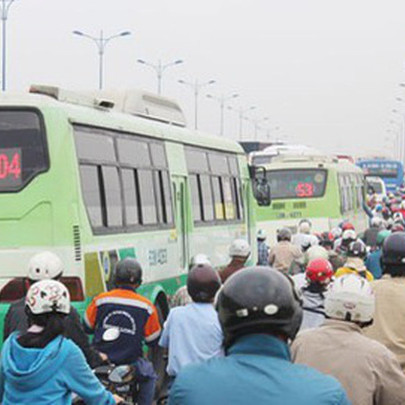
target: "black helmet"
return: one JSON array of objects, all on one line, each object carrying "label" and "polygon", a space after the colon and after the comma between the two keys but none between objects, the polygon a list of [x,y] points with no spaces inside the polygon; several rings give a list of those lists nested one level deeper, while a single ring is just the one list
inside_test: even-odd
[{"label": "black helmet", "polygon": [[212,302],[215,296],[221,285],[221,281],[218,274],[210,265],[206,264],[200,264],[193,267],[190,272],[188,276],[187,283],[187,289],[189,294],[194,302]]},{"label": "black helmet", "polygon": [[351,242],[348,249],[347,254],[348,257],[354,257],[365,258],[367,254],[367,249],[364,243],[360,241],[354,241],[356,242]]},{"label": "black helmet", "polygon": [[290,278],[278,271],[266,266],[254,266],[234,273],[225,283],[219,292],[216,304],[220,322],[224,332],[226,349],[240,336],[256,333],[282,333],[293,340],[298,331],[302,321],[302,301]]},{"label": "black helmet", "polygon": [[142,268],[140,264],[136,259],[128,257],[118,262],[115,267],[114,276],[114,280],[115,284],[128,284],[133,285],[138,284],[139,286],[142,282]]},{"label": "black helmet", "polygon": [[397,232],[388,236],[385,240],[383,246],[381,260],[382,268],[384,273],[395,275],[405,275],[405,232]]}]

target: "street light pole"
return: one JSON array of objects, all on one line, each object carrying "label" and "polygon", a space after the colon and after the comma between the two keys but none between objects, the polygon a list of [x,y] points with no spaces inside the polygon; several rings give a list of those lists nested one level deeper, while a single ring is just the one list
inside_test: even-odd
[{"label": "street light pole", "polygon": [[88,38],[96,44],[98,52],[99,58],[99,89],[101,90],[103,87],[103,75],[104,55],[106,46],[112,39],[127,36],[132,34],[128,31],[124,31],[106,38],[104,37],[103,30],[100,31],[100,37],[94,37],[88,34],[75,30],[73,34],[84,37]]},{"label": "street light pole", "polygon": [[236,93],[227,96],[223,94],[220,96],[214,96],[210,94],[207,94],[207,98],[209,98],[218,102],[219,102],[220,108],[220,135],[223,136],[224,134],[224,111],[226,102],[232,99],[239,97],[240,96]]},{"label": "street light pole", "polygon": [[190,82],[182,80],[178,80],[179,83],[185,85],[189,87],[193,90],[195,102],[194,100],[194,123],[195,129],[198,129],[198,101],[200,90],[204,87],[205,87],[213,84],[217,82],[214,80],[210,80],[206,82],[205,82],[200,83],[197,78],[194,82]]},{"label": "street light pole", "polygon": [[15,0],[1,0],[1,8],[2,30],[2,91],[4,92],[6,89],[6,28],[9,10],[11,6]]},{"label": "street light pole", "polygon": [[[397,114],[400,118],[401,119],[401,123],[400,124],[395,121],[392,120],[390,121],[396,123],[399,127],[399,132],[400,136],[399,141],[399,158],[402,163],[404,160],[404,142],[405,122],[405,117],[403,113],[396,109],[392,109],[392,113]],[[402,101],[402,99],[401,99],[397,101]]]},{"label": "street light pole", "polygon": [[260,128],[260,124],[265,122],[269,121],[269,117],[264,117],[264,118],[260,120],[260,119],[253,120],[254,130],[255,128],[254,137],[255,142],[258,138],[258,132]]},{"label": "street light pole", "polygon": [[245,119],[245,114],[250,111],[254,110],[257,108],[255,106],[251,106],[247,108],[245,108],[241,107],[237,109],[236,109],[232,107],[228,107],[228,109],[232,110],[238,113],[239,119],[239,140],[242,140],[243,136],[243,119]]},{"label": "street light pole", "polygon": [[157,90],[159,95],[161,94],[162,86],[162,77],[165,70],[170,67],[173,66],[184,63],[184,61],[180,59],[174,61],[169,63],[164,64],[163,65],[161,60],[159,59],[157,64],[154,64],[146,61],[142,59],[138,59],[137,62],[141,64],[143,64],[152,68],[155,70],[157,77]]}]

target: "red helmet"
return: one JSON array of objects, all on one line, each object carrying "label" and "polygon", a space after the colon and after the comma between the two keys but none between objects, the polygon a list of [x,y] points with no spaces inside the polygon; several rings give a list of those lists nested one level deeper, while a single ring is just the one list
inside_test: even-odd
[{"label": "red helmet", "polygon": [[404,226],[403,225],[399,223],[396,223],[392,226],[391,231],[393,233],[400,232],[404,232],[405,230]]},{"label": "red helmet", "polygon": [[331,264],[327,259],[318,258],[320,259],[315,259],[309,262],[305,273],[307,281],[311,283],[317,282],[323,284],[328,284],[333,276],[334,272]]},{"label": "red helmet", "polygon": [[355,230],[355,228],[353,224],[349,222],[345,222],[342,226],[342,231],[351,230]]}]

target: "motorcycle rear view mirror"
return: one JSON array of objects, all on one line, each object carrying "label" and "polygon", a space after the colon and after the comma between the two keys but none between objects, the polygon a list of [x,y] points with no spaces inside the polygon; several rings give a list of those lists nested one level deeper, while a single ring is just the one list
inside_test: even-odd
[{"label": "motorcycle rear view mirror", "polygon": [[114,328],[109,328],[105,330],[102,336],[102,340],[106,342],[110,342],[115,341],[119,338],[120,334],[120,332],[119,328],[112,327]]},{"label": "motorcycle rear view mirror", "polygon": [[108,377],[109,381],[114,384],[123,384],[123,383],[127,384],[131,382],[133,380],[134,376],[134,367],[129,365],[122,365],[114,368],[111,372]]}]

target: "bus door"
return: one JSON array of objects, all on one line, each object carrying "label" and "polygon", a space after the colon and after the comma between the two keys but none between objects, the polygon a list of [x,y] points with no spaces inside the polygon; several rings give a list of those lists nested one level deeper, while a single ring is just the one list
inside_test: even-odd
[{"label": "bus door", "polygon": [[187,178],[182,176],[175,176],[173,180],[173,190],[175,209],[176,231],[177,235],[178,253],[178,261],[179,267],[185,271],[187,271],[188,265],[188,243],[187,220]]}]

